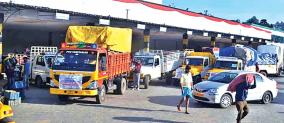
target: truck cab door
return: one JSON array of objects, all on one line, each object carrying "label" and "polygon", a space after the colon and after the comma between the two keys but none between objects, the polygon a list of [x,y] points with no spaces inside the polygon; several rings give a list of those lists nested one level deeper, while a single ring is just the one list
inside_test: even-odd
[{"label": "truck cab door", "polygon": [[154,61],[152,75],[153,75],[152,78],[157,78],[161,77],[162,68],[161,61],[160,57],[154,57]]},{"label": "truck cab door", "polygon": [[203,68],[200,74],[202,78],[204,78],[207,72],[210,68],[209,59],[207,58],[204,59]]},{"label": "truck cab door", "polygon": [[37,61],[33,62],[32,71],[32,78],[35,79],[37,75],[38,76],[39,75],[42,79],[44,82],[45,78],[43,76],[45,73],[45,64],[44,57],[42,56],[37,56],[35,60]]},{"label": "truck cab door", "polygon": [[98,76],[99,80],[97,81],[102,81],[104,77],[105,78],[107,75],[107,71],[106,73],[107,69],[107,62],[106,53],[100,53],[99,56],[98,61],[98,65],[97,63],[98,67]]}]

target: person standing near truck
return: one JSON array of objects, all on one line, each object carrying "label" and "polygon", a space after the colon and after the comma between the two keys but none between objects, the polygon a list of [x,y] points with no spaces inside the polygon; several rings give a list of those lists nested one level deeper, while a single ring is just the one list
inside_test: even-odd
[{"label": "person standing near truck", "polygon": [[180,80],[180,84],[182,93],[182,97],[177,106],[178,111],[181,111],[180,106],[181,108],[181,105],[184,101],[184,99],[185,97],[186,109],[185,113],[188,114],[189,114],[188,107],[189,109],[189,99],[192,95],[191,89],[193,84],[192,73],[191,75],[190,69],[191,69],[189,65],[187,65],[185,69],[185,73],[184,74],[183,73],[181,78]]},{"label": "person standing near truck", "polygon": [[8,54],[8,57],[4,59],[4,63],[5,73],[7,77],[7,81],[8,80],[6,85],[3,87],[7,89],[12,89],[12,84],[14,83],[15,79],[14,73],[16,64],[17,64],[17,61],[14,55],[15,54]]},{"label": "person standing near truck", "polygon": [[31,71],[30,68],[31,68],[31,64],[27,56],[24,56],[23,60],[24,58],[24,64],[23,75],[24,81],[26,85],[26,88],[29,88],[29,79]]},{"label": "person standing near truck", "polygon": [[141,68],[142,64],[141,64],[140,60],[136,60],[138,61],[134,61],[134,68],[133,75],[134,89],[140,90],[138,89],[140,89],[139,85],[140,87],[140,76]]}]

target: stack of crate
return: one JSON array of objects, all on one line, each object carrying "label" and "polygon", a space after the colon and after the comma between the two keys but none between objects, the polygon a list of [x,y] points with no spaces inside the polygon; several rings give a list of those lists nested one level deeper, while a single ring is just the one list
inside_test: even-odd
[{"label": "stack of crate", "polygon": [[5,90],[4,94],[5,100],[5,104],[12,106],[15,106],[21,104],[21,100],[20,93],[13,90]]}]

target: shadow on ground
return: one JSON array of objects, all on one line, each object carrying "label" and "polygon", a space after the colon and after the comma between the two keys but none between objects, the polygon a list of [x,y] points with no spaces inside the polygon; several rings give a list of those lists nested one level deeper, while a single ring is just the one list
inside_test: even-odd
[{"label": "shadow on ground", "polygon": [[114,117],[113,119],[122,121],[135,122],[149,122],[164,123],[191,123],[189,122],[179,122],[167,120],[162,120],[146,117]]},{"label": "shadow on ground", "polygon": [[[150,96],[152,97],[148,97],[149,101],[150,102],[156,104],[167,106],[173,106],[175,107],[180,99],[181,99],[181,96]],[[195,101],[191,98],[190,101],[190,108],[219,108],[219,106],[214,104],[211,104],[199,103]]]}]

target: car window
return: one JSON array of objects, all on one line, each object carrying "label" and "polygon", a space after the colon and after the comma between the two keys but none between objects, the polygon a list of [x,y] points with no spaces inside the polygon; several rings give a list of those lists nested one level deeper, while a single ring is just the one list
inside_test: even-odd
[{"label": "car window", "polygon": [[36,64],[38,65],[45,66],[44,60],[42,56],[41,56],[37,58],[37,60]]},{"label": "car window", "polygon": [[256,74],[255,75],[255,79],[257,83],[259,83],[263,82],[263,79],[260,75]]}]

